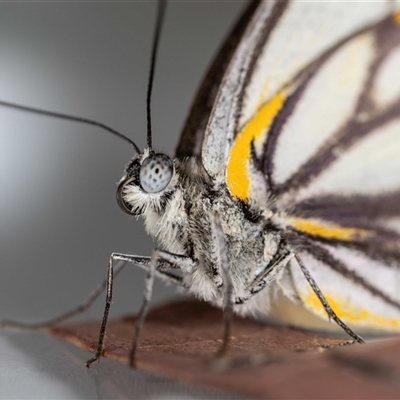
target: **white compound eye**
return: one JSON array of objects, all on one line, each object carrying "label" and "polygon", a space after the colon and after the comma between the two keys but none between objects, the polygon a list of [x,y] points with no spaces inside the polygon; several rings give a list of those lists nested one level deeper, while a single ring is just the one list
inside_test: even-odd
[{"label": "white compound eye", "polygon": [[140,173],[139,177],[141,186],[144,191],[150,193],[157,193],[161,191],[166,188],[172,177],[173,173],[173,164],[171,159],[167,156],[163,154],[152,154],[143,161],[140,168]]}]

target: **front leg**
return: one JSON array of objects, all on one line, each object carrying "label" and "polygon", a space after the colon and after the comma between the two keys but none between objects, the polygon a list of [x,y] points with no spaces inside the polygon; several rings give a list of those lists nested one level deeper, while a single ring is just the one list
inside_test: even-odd
[{"label": "front leg", "polygon": [[104,342],[108,320],[109,312],[111,306],[113,285],[114,265],[115,261],[122,261],[131,263],[140,266],[148,271],[145,282],[145,287],[143,301],[141,308],[136,321],[135,332],[130,357],[130,365],[133,366],[138,341],[141,328],[148,310],[149,301],[150,301],[155,272],[157,272],[166,280],[177,285],[184,286],[181,278],[168,273],[167,269],[178,269],[188,273],[194,265],[194,262],[188,257],[159,250],[154,250],[151,257],[145,257],[114,253],[111,256],[108,266],[106,284],[106,303],[99,335],[98,345],[95,355],[85,363],[88,368],[94,361],[99,360],[103,353],[104,349]]}]

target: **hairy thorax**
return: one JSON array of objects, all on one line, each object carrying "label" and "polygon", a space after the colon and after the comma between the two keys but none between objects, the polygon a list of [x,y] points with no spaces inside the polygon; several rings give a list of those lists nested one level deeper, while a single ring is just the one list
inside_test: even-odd
[{"label": "hairy thorax", "polygon": [[270,260],[274,254],[274,240],[268,237],[266,228],[267,220],[263,217],[261,212],[257,215],[244,211],[241,203],[228,194],[226,187],[216,187],[202,167],[193,159],[186,159],[175,164],[180,184],[168,199],[166,206],[162,211],[148,210],[144,217],[146,230],[158,241],[160,248],[169,252],[189,257],[194,261],[192,270],[183,274],[183,281],[192,293],[205,300],[221,305],[223,300],[224,292],[224,285],[220,268],[220,263],[215,250],[216,242],[211,229],[212,219],[216,212],[219,213],[225,242],[229,266],[229,271],[234,289],[235,297],[240,298],[248,293],[248,287],[259,272]]}]

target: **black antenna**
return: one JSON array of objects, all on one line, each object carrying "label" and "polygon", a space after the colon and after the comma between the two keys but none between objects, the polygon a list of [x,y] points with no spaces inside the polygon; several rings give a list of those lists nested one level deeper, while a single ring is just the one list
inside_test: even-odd
[{"label": "black antenna", "polygon": [[111,133],[124,140],[134,147],[135,151],[140,154],[140,150],[136,144],[130,139],[124,135],[102,123],[92,120],[65,114],[53,112],[35,108],[29,107],[7,102],[0,101],[0,105],[3,106],[25,111],[43,115],[74,121],[88,124],[96,126],[101,128]]},{"label": "black antenna", "polygon": [[158,12],[153,41],[152,48],[151,62],[149,78],[147,94],[147,146],[150,150],[152,147],[152,139],[151,116],[151,98],[156,60],[159,38],[165,13],[166,5],[166,0],[159,0]]}]

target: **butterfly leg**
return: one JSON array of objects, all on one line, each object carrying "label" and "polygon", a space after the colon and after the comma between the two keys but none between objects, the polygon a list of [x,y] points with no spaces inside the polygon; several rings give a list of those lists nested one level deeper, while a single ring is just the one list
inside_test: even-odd
[{"label": "butterfly leg", "polygon": [[228,348],[231,334],[233,315],[233,308],[234,304],[233,299],[233,283],[229,271],[229,266],[225,239],[220,220],[219,214],[215,213],[212,220],[212,228],[213,242],[217,244],[216,254],[214,256],[219,261],[217,271],[217,275],[220,276],[219,269],[222,273],[223,281],[225,287],[224,300],[224,315],[223,320],[224,328],[222,344],[216,355],[218,357],[224,356]]},{"label": "butterfly leg", "polygon": [[145,280],[145,287],[143,293],[143,299],[141,307],[136,319],[134,337],[132,341],[131,349],[129,357],[129,363],[131,367],[135,367],[135,359],[136,351],[138,346],[140,333],[142,329],[148,310],[152,294],[154,279],[156,268],[156,262],[159,257],[159,252],[156,250],[154,250],[151,257],[147,273]]},{"label": "butterfly leg", "polygon": [[[45,329],[58,324],[67,320],[75,316],[83,313],[89,309],[95,301],[105,289],[107,284],[107,280],[104,280],[90,295],[83,303],[72,309],[56,317],[46,321],[37,323],[27,323],[16,321],[11,320],[7,320],[1,321],[0,326],[3,327],[8,327],[26,330],[36,330]],[[115,267],[114,272],[114,277],[123,269],[127,262],[119,262]]]},{"label": "butterfly leg", "polygon": [[[37,330],[46,329],[66,321],[87,311],[106,288],[107,282],[106,278],[100,285],[98,285],[85,301],[76,307],[54,318],[37,323],[28,323],[12,320],[6,320],[0,321],[0,327],[9,328],[13,328],[32,331]],[[158,265],[156,271],[164,281],[180,286],[183,286],[181,279],[167,272],[167,269],[174,269],[174,264],[165,262]],[[150,257],[136,257],[137,265],[147,270]],[[120,273],[127,263],[127,261],[121,261],[114,267],[113,274],[114,278]]]},{"label": "butterfly leg", "polygon": [[[135,357],[138,346],[140,334],[147,314],[151,298],[155,273],[158,272],[169,279],[173,278],[175,279],[174,283],[178,283],[178,278],[171,275],[166,275],[167,273],[166,268],[173,268],[187,271],[193,267],[193,262],[190,258],[183,256],[174,254],[156,249],[153,252],[148,265],[148,270],[145,281],[145,288],[143,294],[143,299],[141,307],[136,320],[134,337],[132,342],[129,360],[130,367],[135,367]],[[184,286],[181,281],[180,285]],[[166,261],[169,265],[165,265]]]},{"label": "butterfly leg", "polygon": [[295,254],[295,257],[299,266],[308,282],[324,308],[329,318],[333,319],[354,341],[360,343],[364,343],[364,340],[358,335],[339,318],[330,306],[328,302],[319,288],[317,284],[304,264],[298,254]]},{"label": "butterfly leg", "polygon": [[294,254],[292,252],[283,241],[279,242],[276,251],[272,258],[257,275],[252,282],[248,287],[248,292],[249,296],[245,299],[237,299],[236,302],[242,302],[253,296],[262,290],[269,285],[289,262],[293,258]]},{"label": "butterfly leg", "polygon": [[187,257],[166,252],[159,250],[154,250],[151,257],[146,257],[114,253],[111,255],[107,270],[106,287],[106,303],[99,335],[98,345],[95,355],[85,363],[88,367],[102,356],[104,349],[104,343],[109,313],[112,301],[112,296],[114,272],[114,262],[121,261],[134,264],[146,269],[148,272],[146,280],[143,303],[136,322],[135,333],[132,350],[130,356],[130,363],[134,366],[134,358],[139,335],[145,316],[147,312],[152,290],[152,286],[155,273],[158,272],[165,279],[177,285],[184,286],[180,278],[168,273],[166,269],[174,269],[189,270],[193,264],[193,261]]}]

